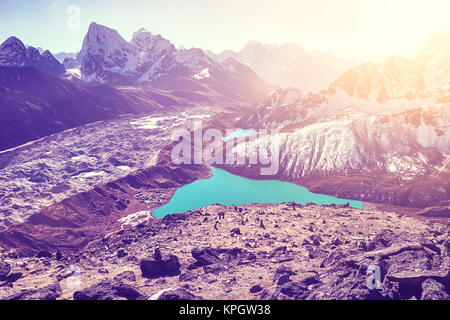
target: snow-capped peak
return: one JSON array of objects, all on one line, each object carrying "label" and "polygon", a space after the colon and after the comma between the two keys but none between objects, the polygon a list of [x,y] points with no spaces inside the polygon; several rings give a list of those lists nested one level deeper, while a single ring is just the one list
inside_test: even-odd
[{"label": "snow-capped peak", "polygon": [[39,50],[31,46],[26,47],[21,40],[15,37],[10,37],[0,45],[0,66],[15,67],[20,67],[29,66],[34,67],[55,75],[62,75],[65,71],[64,67],[58,62],[48,50],[40,54]]},{"label": "snow-capped peak", "polygon": [[82,48],[77,57],[82,58],[87,55],[102,54],[106,57],[113,55],[119,52],[131,52],[131,45],[115,30],[98,24],[94,22],[92,22],[89,27],[88,31],[84,39]]},{"label": "snow-capped peak", "polygon": [[153,60],[176,51],[174,45],[168,40],[164,38],[160,35],[154,35],[149,31],[147,29],[141,28],[133,34],[131,42],[132,47],[136,54],[147,60]]},{"label": "snow-capped peak", "polygon": [[0,49],[2,51],[7,49],[8,50],[16,52],[22,52],[26,50],[25,46],[21,40],[13,36],[11,36],[5,41],[1,44]]}]

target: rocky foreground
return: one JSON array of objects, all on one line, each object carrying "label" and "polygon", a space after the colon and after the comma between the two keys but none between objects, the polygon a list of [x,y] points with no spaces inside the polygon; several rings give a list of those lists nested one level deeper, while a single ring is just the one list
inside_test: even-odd
[{"label": "rocky foreground", "polygon": [[[41,251],[34,257],[20,257],[12,250],[0,250],[0,299],[233,299],[450,299],[450,225],[420,220],[400,214],[380,211],[376,209],[359,210],[343,206],[327,206],[283,204],[279,205],[258,204],[235,207],[216,205],[205,207],[200,210],[167,217],[161,220],[151,219],[132,228],[125,228],[89,245],[79,253],[71,254],[62,252]],[[375,281],[380,270],[379,283]]]}]

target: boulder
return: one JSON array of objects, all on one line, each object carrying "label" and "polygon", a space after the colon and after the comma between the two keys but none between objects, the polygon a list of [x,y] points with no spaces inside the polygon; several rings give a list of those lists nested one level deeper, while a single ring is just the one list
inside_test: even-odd
[{"label": "boulder", "polygon": [[218,264],[209,265],[203,266],[204,273],[206,274],[210,273],[214,274],[218,274],[220,273],[228,270],[228,268],[223,265],[218,263]]},{"label": "boulder", "polygon": [[245,253],[242,249],[238,248],[229,249],[217,248],[206,248],[202,249],[194,248],[191,253],[193,258],[197,260],[197,266],[203,266],[220,263],[218,264],[228,263],[236,259]]},{"label": "boulder", "polygon": [[280,287],[280,292],[287,296],[292,298],[296,300],[301,300],[305,299],[308,295],[309,291],[306,287],[298,283],[294,282],[288,282],[284,284]]},{"label": "boulder", "polygon": [[168,290],[164,291],[157,296],[156,300],[203,300],[203,298],[199,296],[196,296],[191,293],[185,289],[183,288],[177,288],[179,289]]},{"label": "boulder", "polygon": [[37,258],[52,258],[52,253],[50,251],[46,250],[43,250],[39,251],[36,255]]},{"label": "boulder", "polygon": [[180,274],[180,264],[177,256],[171,254],[167,255],[159,256],[155,254],[156,260],[154,257],[141,260],[140,265],[141,272],[143,277],[151,278],[155,278],[167,276],[174,276]]},{"label": "boulder", "polygon": [[253,285],[250,289],[250,291],[249,289],[250,293],[257,293],[262,291],[264,289],[259,285]]},{"label": "boulder", "polygon": [[136,276],[134,272],[132,271],[125,271],[119,274],[114,277],[114,281],[119,282],[127,281],[132,282],[136,282]]},{"label": "boulder", "polygon": [[62,291],[59,283],[56,281],[45,287],[36,289],[25,289],[17,293],[5,298],[5,300],[55,300],[61,295]]},{"label": "boulder", "polygon": [[4,281],[8,275],[11,270],[11,268],[9,264],[5,262],[0,261],[0,281]]},{"label": "boulder", "polygon": [[127,256],[127,252],[123,249],[122,248],[118,250],[117,254],[118,258],[122,258],[126,256]]},{"label": "boulder", "polygon": [[136,288],[132,286],[119,281],[104,280],[88,288],[86,288],[80,291],[76,291],[73,296],[74,300],[116,300],[124,298],[128,300],[146,300],[148,297],[143,294]]}]

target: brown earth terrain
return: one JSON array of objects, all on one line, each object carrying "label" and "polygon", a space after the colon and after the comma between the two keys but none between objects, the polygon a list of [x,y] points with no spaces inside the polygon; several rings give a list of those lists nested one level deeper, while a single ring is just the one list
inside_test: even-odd
[{"label": "brown earth terrain", "polygon": [[[343,206],[328,206],[283,204],[278,205],[256,204],[236,207],[215,205],[149,222],[144,221],[133,227],[113,232],[76,253],[66,253],[53,249],[41,251],[33,257],[19,257],[15,250],[5,249],[1,250],[0,283],[0,299],[251,299],[450,299],[450,228],[448,224],[420,220],[400,214],[372,209],[359,210]],[[379,283],[369,281],[373,270],[379,270]]]}]

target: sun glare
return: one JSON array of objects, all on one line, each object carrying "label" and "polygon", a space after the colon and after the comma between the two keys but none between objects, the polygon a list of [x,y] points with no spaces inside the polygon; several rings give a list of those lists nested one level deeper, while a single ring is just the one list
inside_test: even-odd
[{"label": "sun glare", "polygon": [[375,6],[371,6],[368,8],[367,19],[367,25],[370,30],[378,30],[381,28],[382,24],[382,16],[380,8],[379,8]]}]

